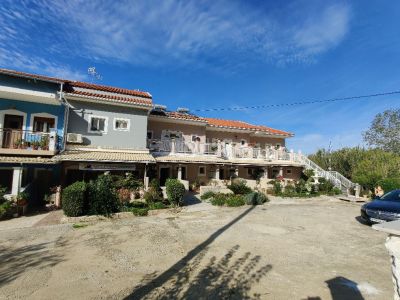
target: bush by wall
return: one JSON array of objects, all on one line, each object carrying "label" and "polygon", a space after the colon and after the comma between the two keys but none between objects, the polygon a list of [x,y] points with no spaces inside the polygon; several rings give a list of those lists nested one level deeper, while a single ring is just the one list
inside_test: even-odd
[{"label": "bush by wall", "polygon": [[183,203],[183,197],[185,193],[185,188],[183,184],[177,179],[173,179],[169,178],[166,181],[166,191],[168,199],[172,205],[182,205]]},{"label": "bush by wall", "polygon": [[242,179],[236,179],[232,181],[232,184],[227,186],[234,194],[239,195],[244,195],[249,193],[252,192],[252,189],[246,185],[246,181]]},{"label": "bush by wall", "polygon": [[400,178],[388,178],[380,180],[377,183],[377,185],[381,186],[385,193],[389,192],[396,189],[400,189]]},{"label": "bush by wall", "polygon": [[86,214],[87,212],[86,192],[87,186],[85,182],[75,182],[69,186],[64,189],[62,193],[62,205],[65,216],[73,217],[80,216]]},{"label": "bush by wall", "polygon": [[120,206],[116,192],[113,183],[112,177],[109,175],[101,175],[94,181],[90,182],[88,190],[89,190],[89,213],[91,214],[108,216],[113,213],[120,211]]},{"label": "bush by wall", "polygon": [[226,194],[218,193],[211,198],[211,204],[217,206],[224,206],[225,204],[227,195]]}]

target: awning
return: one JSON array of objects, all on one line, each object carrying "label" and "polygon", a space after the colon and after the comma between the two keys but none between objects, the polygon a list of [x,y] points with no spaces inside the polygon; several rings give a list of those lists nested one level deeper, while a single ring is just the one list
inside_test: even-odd
[{"label": "awning", "polygon": [[22,164],[20,163],[27,164],[55,164],[59,162],[53,158],[34,157],[14,156],[0,156],[0,163],[15,164]]},{"label": "awning", "polygon": [[93,162],[111,162],[116,163],[120,162],[127,163],[154,163],[156,162],[152,155],[148,153],[138,152],[121,152],[99,151],[87,151],[79,150],[77,151],[66,151],[56,156],[56,159],[63,161],[70,161]]}]

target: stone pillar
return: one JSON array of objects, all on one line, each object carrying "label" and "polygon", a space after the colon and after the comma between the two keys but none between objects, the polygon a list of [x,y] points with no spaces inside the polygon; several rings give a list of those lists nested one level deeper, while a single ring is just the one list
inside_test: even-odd
[{"label": "stone pillar", "polygon": [[148,190],[149,182],[149,178],[147,176],[147,166],[148,168],[147,163],[144,167],[144,190],[146,191]]},{"label": "stone pillar", "polygon": [[372,228],[379,231],[385,232],[389,234],[386,240],[385,245],[388,251],[390,256],[392,273],[392,278],[394,289],[394,295],[393,300],[400,300],[400,220],[396,220],[398,221],[394,221],[378,224],[373,225]]},{"label": "stone pillar", "polygon": [[180,164],[178,167],[178,171],[177,178],[178,180],[182,180],[182,168]]},{"label": "stone pillar", "polygon": [[215,179],[218,180],[220,179],[220,167],[218,166],[216,166],[215,175]]},{"label": "stone pillar", "polygon": [[358,198],[360,197],[360,186],[357,182],[355,189],[355,197]]},{"label": "stone pillar", "polygon": [[61,206],[61,186],[57,186],[56,190],[55,201],[55,206],[58,208],[62,207]]},{"label": "stone pillar", "polygon": [[196,137],[195,144],[195,152],[196,154],[200,153],[200,142]]},{"label": "stone pillar", "polygon": [[264,167],[263,170],[264,171],[263,178],[268,179],[268,168],[266,167]]},{"label": "stone pillar", "polygon": [[282,176],[283,178],[283,167],[281,167],[279,168],[279,172],[278,176]]},{"label": "stone pillar", "polygon": [[217,155],[218,157],[222,157],[222,145],[220,140],[218,140],[217,145]]},{"label": "stone pillar", "polygon": [[400,236],[396,235],[389,235],[386,240],[386,241],[385,245],[388,251],[391,258],[392,272],[392,278],[394,286],[394,300],[400,300]]},{"label": "stone pillar", "polygon": [[235,167],[235,176],[238,177],[239,177],[239,168],[237,167]]},{"label": "stone pillar", "polygon": [[13,173],[12,186],[11,195],[16,196],[20,192],[21,186],[22,176],[23,168],[21,167],[14,167],[13,169]]}]

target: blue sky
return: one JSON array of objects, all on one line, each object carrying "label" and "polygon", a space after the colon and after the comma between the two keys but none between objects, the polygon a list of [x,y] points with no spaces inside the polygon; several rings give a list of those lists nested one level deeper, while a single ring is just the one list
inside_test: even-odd
[{"label": "blue sky", "polygon": [[[201,1],[151,1],[21,1],[3,0],[0,9],[0,67],[87,81],[92,80],[87,74],[87,67],[95,66],[103,78],[99,83],[149,91],[155,102],[165,104],[172,110],[178,107],[188,107],[193,110],[215,107],[229,107],[271,104],[357,95],[396,90],[400,90],[400,34],[399,1],[286,1],[237,1],[233,0]],[[362,131],[366,130],[375,114],[389,108],[398,108],[398,95],[378,98],[323,104],[256,110],[198,113],[204,116],[242,120],[294,132],[296,136],[288,141],[289,147],[308,153],[332,143],[333,148],[362,145]]]}]

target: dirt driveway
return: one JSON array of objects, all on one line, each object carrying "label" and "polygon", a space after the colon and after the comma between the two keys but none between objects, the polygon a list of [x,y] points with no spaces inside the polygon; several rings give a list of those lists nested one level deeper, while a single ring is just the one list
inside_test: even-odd
[{"label": "dirt driveway", "polygon": [[387,299],[392,299],[392,287],[389,258],[384,245],[386,235],[359,223],[355,218],[359,213],[359,205],[331,200],[278,200],[260,207],[226,208],[216,208],[205,204],[195,205],[177,214],[166,214],[148,217],[138,217],[97,223],[77,230],[69,224],[7,230],[0,231],[0,299],[162,299]]}]

